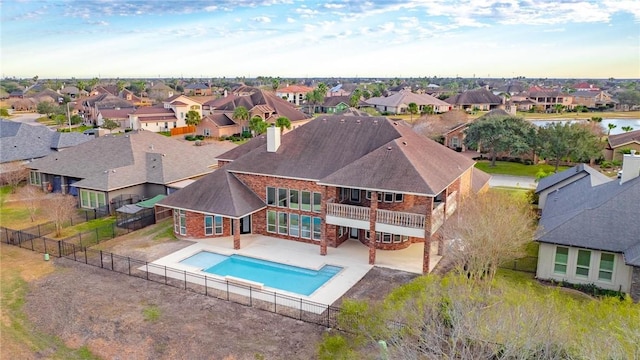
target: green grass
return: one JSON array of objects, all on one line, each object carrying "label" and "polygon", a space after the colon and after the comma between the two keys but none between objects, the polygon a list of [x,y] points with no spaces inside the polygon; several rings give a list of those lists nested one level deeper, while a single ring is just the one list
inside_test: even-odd
[{"label": "green grass", "polygon": [[143,310],[143,316],[145,320],[146,321],[150,322],[154,322],[158,321],[161,315],[161,312],[157,305],[147,305]]},{"label": "green grass", "polygon": [[523,188],[511,187],[499,186],[495,186],[497,187],[492,187],[488,190],[491,191],[502,192],[507,193],[515,197],[520,198],[523,200],[526,200],[529,189]]},{"label": "green grass", "polygon": [[[553,172],[555,168],[553,165],[545,164],[526,165],[514,162],[496,161],[496,167],[490,167],[490,161],[477,161],[475,167],[490,174],[499,174],[516,176],[535,177],[537,173],[541,170],[548,173]],[[569,167],[564,166],[560,166],[557,171],[563,171]]]},{"label": "green grass", "polygon": [[115,216],[109,216],[84,222],[77,225],[65,227],[62,231],[60,237],[64,238],[80,233],[84,233],[97,230],[100,238],[110,237],[112,233],[112,227],[116,220]]},{"label": "green grass", "polygon": [[157,223],[157,226],[151,227],[157,232],[153,238],[154,241],[165,240],[167,239],[172,240],[177,240],[177,239],[174,233],[173,223],[170,218]]}]

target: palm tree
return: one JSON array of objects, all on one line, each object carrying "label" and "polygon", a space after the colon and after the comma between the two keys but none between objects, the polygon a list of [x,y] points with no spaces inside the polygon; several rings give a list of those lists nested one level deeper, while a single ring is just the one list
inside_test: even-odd
[{"label": "palm tree", "polygon": [[564,105],[560,104],[554,104],[554,106],[553,106],[556,111],[556,113],[559,113],[563,111],[564,107]]},{"label": "palm tree", "polygon": [[611,131],[612,130],[616,128],[618,126],[612,123],[609,123],[608,126],[608,131],[607,136],[609,136]]},{"label": "palm tree", "polygon": [[622,126],[621,129],[626,132],[628,132],[633,131],[633,127],[631,126]]},{"label": "palm tree", "polygon": [[413,120],[413,115],[417,114],[418,112],[418,107],[416,103],[413,102],[408,104],[408,108],[407,109],[411,116],[411,123]]},{"label": "palm tree", "polygon": [[252,117],[249,123],[249,128],[253,131],[255,135],[259,135],[265,133],[267,130],[268,125],[260,116],[256,115]]},{"label": "palm tree", "polygon": [[238,107],[234,109],[234,111],[232,115],[232,119],[240,124],[241,127],[244,128],[244,126],[249,119],[250,114],[249,113],[247,109],[243,106],[238,106]]},{"label": "palm tree", "polygon": [[601,118],[603,117],[601,117],[594,116],[589,119],[588,120],[588,121],[597,123],[601,123],[603,119]]},{"label": "palm tree", "polygon": [[281,131],[282,133],[286,127],[286,129],[291,129],[291,124],[290,120],[286,117],[278,117],[275,122],[275,126],[279,127]]},{"label": "palm tree", "polygon": [[188,111],[185,119],[185,123],[189,126],[193,126],[195,128],[199,124],[201,120],[201,116],[200,115],[197,111],[191,110],[189,111]]}]

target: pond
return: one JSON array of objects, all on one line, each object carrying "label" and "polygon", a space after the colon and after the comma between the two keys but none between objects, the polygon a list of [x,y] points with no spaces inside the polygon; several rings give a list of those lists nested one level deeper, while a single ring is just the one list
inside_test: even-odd
[{"label": "pond", "polygon": [[[621,127],[627,126],[631,126],[635,130],[640,130],[640,119],[611,119],[603,118],[601,125],[605,131],[605,134],[608,130],[608,124],[613,124],[617,126],[611,130],[610,134],[613,135],[620,134],[625,131]],[[532,123],[538,126],[544,126],[551,123],[558,122],[586,122],[586,120],[531,120]]]}]

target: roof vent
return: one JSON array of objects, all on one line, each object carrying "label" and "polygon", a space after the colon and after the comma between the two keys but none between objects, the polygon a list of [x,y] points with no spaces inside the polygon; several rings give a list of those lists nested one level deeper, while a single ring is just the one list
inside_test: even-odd
[{"label": "roof vent", "polygon": [[399,124],[396,122],[392,123],[397,126]]},{"label": "roof vent", "polygon": [[388,145],[387,150],[391,151],[389,150],[392,150],[392,148],[393,147],[389,146]]},{"label": "roof vent", "polygon": [[360,124],[361,122],[360,118],[359,120],[358,118],[356,121],[357,124]]},{"label": "roof vent", "polygon": [[404,141],[401,143],[406,146],[408,144],[406,143],[408,142]]},{"label": "roof vent", "polygon": [[345,119],[340,119],[340,122],[343,123],[345,122]]},{"label": "roof vent", "polygon": [[376,118],[373,122],[373,124],[378,124],[378,120]]}]

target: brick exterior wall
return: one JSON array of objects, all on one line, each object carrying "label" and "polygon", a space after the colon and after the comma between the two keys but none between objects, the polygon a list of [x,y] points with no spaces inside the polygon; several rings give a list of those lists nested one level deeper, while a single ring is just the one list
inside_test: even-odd
[{"label": "brick exterior wall", "polygon": [[640,302],[640,267],[633,267],[631,281],[630,291],[630,295],[635,302]]},{"label": "brick exterior wall", "polygon": [[231,236],[231,219],[227,218],[223,218],[223,233],[220,235],[205,235],[204,220],[205,215],[201,213],[191,212],[187,211],[185,215],[186,215],[186,232],[187,232],[185,236],[198,239],[201,238],[211,238]]}]

